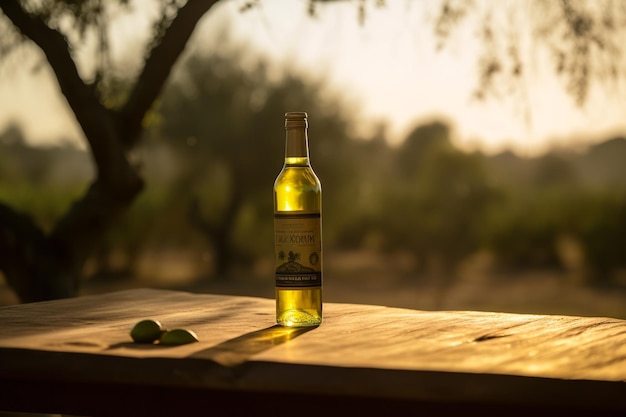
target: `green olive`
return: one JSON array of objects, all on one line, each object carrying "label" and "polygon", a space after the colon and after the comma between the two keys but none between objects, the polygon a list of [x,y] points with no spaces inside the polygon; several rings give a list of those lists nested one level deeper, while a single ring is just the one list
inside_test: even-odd
[{"label": "green olive", "polygon": [[173,329],[173,330],[165,332],[161,335],[160,344],[165,345],[171,346],[187,344],[189,343],[198,342],[198,338],[196,334],[192,330],[184,329]]},{"label": "green olive", "polygon": [[131,337],[134,342],[141,343],[153,343],[161,338],[162,334],[166,331],[163,327],[159,321],[153,320],[142,320],[134,325],[130,332]]}]

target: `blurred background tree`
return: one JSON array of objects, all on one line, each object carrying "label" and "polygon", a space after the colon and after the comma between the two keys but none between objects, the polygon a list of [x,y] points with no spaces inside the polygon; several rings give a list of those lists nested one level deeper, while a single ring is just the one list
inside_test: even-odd
[{"label": "blurred background tree", "polygon": [[[306,81],[295,74],[286,74],[277,81],[270,80],[266,63],[259,61],[250,68],[243,68],[240,63],[245,51],[225,45],[220,52],[205,56],[194,55],[184,62],[184,68],[165,90],[159,111],[162,121],[158,131],[181,162],[170,196],[170,204],[179,206],[179,213],[185,213],[210,244],[214,255],[216,276],[225,280],[232,265],[247,266],[266,251],[263,242],[272,241],[272,201],[266,196],[283,162],[284,149],[282,116],[285,109],[305,109],[315,120],[312,130],[316,138],[311,145],[317,169],[322,177],[332,176],[325,191],[330,203],[327,209],[333,214],[335,204],[341,204],[341,191],[350,188],[348,183],[354,176],[349,168],[354,164],[348,153],[349,125],[337,98],[324,96],[323,82]],[[331,228],[335,216],[329,216]]]}]

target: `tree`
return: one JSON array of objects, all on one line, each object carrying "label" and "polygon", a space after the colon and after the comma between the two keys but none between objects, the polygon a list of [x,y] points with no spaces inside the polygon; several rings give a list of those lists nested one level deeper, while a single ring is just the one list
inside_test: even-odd
[{"label": "tree", "polygon": [[[73,296],[77,294],[81,269],[88,256],[142,190],[143,182],[138,167],[130,161],[129,153],[140,140],[144,118],[158,95],[199,20],[217,1],[191,0],[180,7],[176,1],[161,2],[161,19],[156,26],[156,33],[142,68],[122,103],[115,107],[107,106],[107,87],[114,79],[106,76],[106,60],[98,67],[93,80],[88,82],[80,72],[73,52],[72,34],[62,31],[63,22],[68,20],[76,25],[80,33],[84,33],[90,28],[101,34],[106,31],[106,21],[103,17],[104,3],[98,0],[78,1],[71,0],[36,2],[21,2],[17,0],[7,0],[0,3],[0,9],[19,32],[37,45],[44,54],[57,79],[61,90],[85,135],[96,169],[95,178],[84,194],[47,234],[26,214],[0,203],[0,268],[22,302],[26,302]],[[100,53],[107,54],[107,43],[103,40],[100,45]],[[127,5],[127,0],[120,0],[117,5]]]},{"label": "tree", "polygon": [[450,141],[450,127],[444,123],[438,121],[416,127],[404,140],[398,150],[396,159],[397,169],[402,176],[409,178],[414,177],[418,168],[427,160],[431,154],[440,150],[451,146]]},{"label": "tree", "polygon": [[392,206],[398,207],[396,215],[388,219],[389,227],[395,237],[399,237],[403,247],[412,251],[415,255],[438,281],[442,295],[455,277],[456,269],[462,260],[480,249],[484,239],[483,230],[488,211],[498,195],[488,182],[484,161],[481,155],[465,153],[454,148],[449,141],[450,128],[439,121],[419,127],[409,134],[402,147],[397,149],[397,196],[392,196]]},{"label": "tree", "polygon": [[[311,145],[314,164],[320,175],[334,177],[329,182],[329,197],[334,189],[344,189],[338,182],[345,183],[346,176],[338,175],[338,170],[348,167],[350,163],[337,164],[335,157],[341,154],[348,139],[347,120],[336,97],[323,98],[324,82],[308,80],[294,73],[288,73],[275,82],[268,72],[268,63],[260,59],[248,69],[241,66],[242,47],[230,45],[222,39],[220,52],[207,55],[194,54],[182,63],[181,70],[164,91],[159,113],[163,121],[158,130],[182,162],[174,190],[181,190],[171,195],[171,204],[188,206],[189,218],[211,245],[215,256],[215,271],[217,279],[225,279],[234,263],[243,264],[255,257],[249,248],[257,241],[272,241],[271,233],[263,219],[271,219],[273,207],[268,192],[283,163],[284,151],[283,116],[285,109],[306,109],[312,121],[313,140]],[[237,242],[237,228],[245,211],[255,226],[255,237],[249,229],[245,237],[248,253],[243,244]]]}]

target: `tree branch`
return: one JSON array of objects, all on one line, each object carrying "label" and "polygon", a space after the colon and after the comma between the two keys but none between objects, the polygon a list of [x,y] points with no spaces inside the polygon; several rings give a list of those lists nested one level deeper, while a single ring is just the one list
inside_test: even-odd
[{"label": "tree branch", "polygon": [[64,36],[59,32],[47,26],[45,22],[39,17],[28,13],[17,0],[3,0],[0,4],[0,8],[20,31],[41,48],[54,72],[61,90],[81,127],[90,146],[97,167],[99,179],[112,188],[120,189],[119,184],[127,183],[129,179],[123,149],[115,131],[110,112],[99,102],[93,89],[84,82],[80,76],[75,63],[70,53],[70,48]]},{"label": "tree branch", "polygon": [[189,0],[178,12],[176,17],[166,31],[160,42],[152,50],[129,98],[119,115],[126,146],[131,147],[135,144],[141,131],[143,118],[161,91],[173,67],[202,16],[220,0]]}]

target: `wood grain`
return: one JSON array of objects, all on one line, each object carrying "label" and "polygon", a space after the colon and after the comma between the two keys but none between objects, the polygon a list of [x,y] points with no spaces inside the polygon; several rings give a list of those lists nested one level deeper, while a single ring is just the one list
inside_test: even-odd
[{"label": "wood grain", "polygon": [[[0,308],[0,381],[9,386],[11,381],[74,384],[115,384],[176,389],[223,390],[227,392],[265,393],[352,398],[377,398],[387,401],[418,401],[422,403],[516,405],[586,409],[607,412],[626,413],[626,321],[610,318],[515,314],[466,311],[420,311],[380,306],[328,303],[324,305],[324,323],[315,329],[293,329],[278,327],[274,325],[274,300],[267,299],[142,289],[49,302],[27,304]],[[167,328],[183,327],[194,330],[200,339],[199,343],[175,347],[133,344],[128,333],[134,323],[145,318],[159,319]]]}]

